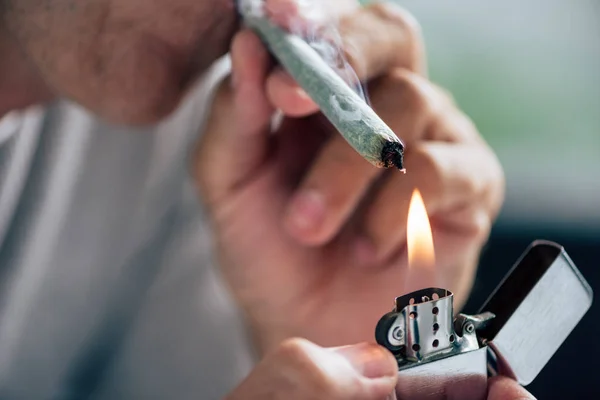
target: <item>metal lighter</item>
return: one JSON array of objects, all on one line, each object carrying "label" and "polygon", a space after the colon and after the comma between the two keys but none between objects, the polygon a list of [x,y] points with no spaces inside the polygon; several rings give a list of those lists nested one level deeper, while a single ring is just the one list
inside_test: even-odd
[{"label": "metal lighter", "polygon": [[591,306],[593,291],[561,245],[546,241],[535,241],[526,250],[476,315],[453,314],[453,294],[448,290],[436,288],[424,289],[396,298],[394,310],[381,318],[376,327],[376,341],[394,354],[398,362],[398,380],[396,395],[398,399],[443,399],[478,400],[486,398],[488,376],[500,374],[515,378],[523,387],[531,383],[551,358]]}]

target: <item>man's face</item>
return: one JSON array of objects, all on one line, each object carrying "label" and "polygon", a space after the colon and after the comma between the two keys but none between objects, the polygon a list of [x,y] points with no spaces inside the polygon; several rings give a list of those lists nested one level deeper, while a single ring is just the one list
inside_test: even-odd
[{"label": "man's face", "polygon": [[162,118],[174,109],[194,79],[217,58],[225,53],[236,24],[233,0],[0,0],[0,17],[49,86],[55,92],[68,97],[109,120],[124,123],[150,123]]}]

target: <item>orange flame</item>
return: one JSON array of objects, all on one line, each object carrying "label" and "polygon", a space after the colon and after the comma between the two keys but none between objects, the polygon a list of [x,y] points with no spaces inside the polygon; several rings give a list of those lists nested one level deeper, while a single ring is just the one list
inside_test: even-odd
[{"label": "orange flame", "polygon": [[409,268],[422,268],[433,269],[435,265],[435,254],[432,233],[430,223],[424,203],[423,199],[418,189],[414,189],[409,208],[407,224],[407,245]]}]

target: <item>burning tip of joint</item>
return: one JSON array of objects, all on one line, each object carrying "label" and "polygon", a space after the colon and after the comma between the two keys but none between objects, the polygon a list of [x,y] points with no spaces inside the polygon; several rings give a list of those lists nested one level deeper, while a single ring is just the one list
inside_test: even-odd
[{"label": "burning tip of joint", "polygon": [[404,147],[401,143],[392,141],[387,141],[384,145],[381,152],[381,159],[383,163],[386,167],[396,167],[401,171],[405,169],[404,166]]}]

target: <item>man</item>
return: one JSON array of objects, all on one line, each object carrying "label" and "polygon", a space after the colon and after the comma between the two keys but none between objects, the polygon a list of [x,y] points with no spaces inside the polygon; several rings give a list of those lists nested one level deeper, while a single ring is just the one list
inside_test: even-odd
[{"label": "man", "polygon": [[[287,398],[379,399],[388,395],[395,385],[395,361],[372,341],[374,325],[401,287],[406,269],[404,251],[407,203],[415,185],[422,191],[433,225],[439,276],[462,303],[468,295],[480,251],[503,199],[502,171],[496,159],[469,120],[440,88],[427,81],[422,43],[415,21],[405,12],[384,3],[359,9],[348,2],[333,2],[347,56],[362,79],[369,82],[369,94],[376,112],[407,142],[407,175],[376,170],[363,160],[319,118],[316,107],[285,73],[275,67],[255,34],[240,28],[232,0],[141,1],[0,0],[0,138],[0,266],[0,397],[8,399],[150,398],[219,398],[230,392],[230,399]],[[502,378],[490,385],[490,398],[528,397],[514,382]],[[301,14],[290,1],[269,1],[267,7],[275,17],[284,9]],[[273,135],[269,130],[276,109],[283,112],[284,120]],[[260,360],[248,375],[253,359],[244,340],[246,332]],[[192,162],[188,156],[198,132],[203,133]],[[214,245],[217,269],[211,268],[211,241]],[[200,193],[204,208],[198,207],[196,193]],[[231,58],[216,61],[231,49]],[[192,163],[193,179],[186,172]]]}]

